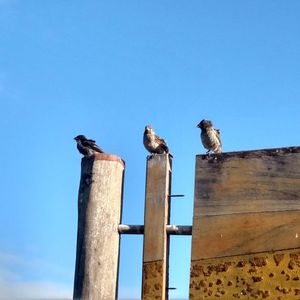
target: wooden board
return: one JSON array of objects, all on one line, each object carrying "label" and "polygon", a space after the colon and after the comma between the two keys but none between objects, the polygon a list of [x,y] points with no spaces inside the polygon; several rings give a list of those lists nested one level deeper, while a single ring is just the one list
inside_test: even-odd
[{"label": "wooden board", "polygon": [[169,155],[162,154],[149,157],[148,156],[147,163],[146,195],[145,204],[144,239],[143,272],[142,295],[142,300],[151,299],[167,299],[167,288],[168,280],[167,276],[168,272],[168,237],[166,231],[166,225],[169,224],[169,201],[171,174],[171,160]]},{"label": "wooden board", "polygon": [[195,190],[192,247],[192,260],[203,258],[234,255],[264,251],[287,249],[300,246],[298,236],[300,236],[300,147],[226,153],[211,156],[201,155],[196,157],[196,167]]},{"label": "wooden board", "polygon": [[285,249],[296,248],[300,247],[300,211],[286,211],[284,212],[250,213],[244,214],[239,214],[212,216],[202,216],[194,220],[192,244],[193,253],[192,260],[196,260],[206,258],[211,258],[253,253]]},{"label": "wooden board", "polygon": [[251,212],[279,211],[288,210],[300,210],[300,147],[294,147],[292,148],[287,148],[241,152],[225,153],[219,156],[214,156],[210,158],[206,156],[200,155],[196,157],[195,196],[194,216],[216,215]]},{"label": "wooden board", "polygon": [[[299,284],[300,276],[299,250],[300,246],[300,147],[226,153],[208,156],[199,154],[196,158],[195,193],[192,239],[192,254],[190,288],[190,299],[214,299],[218,298],[229,299],[300,299],[300,288]],[[271,271],[263,265],[259,274],[257,267],[251,263],[251,257],[263,256],[265,261],[273,261],[271,251],[276,251],[276,258],[286,255],[286,263],[280,267],[280,272],[270,263]],[[297,248],[297,262],[290,263],[293,254],[288,254]],[[267,290],[269,279],[275,277]],[[285,276],[287,282],[281,281],[281,276]],[[228,274],[218,274],[231,269]],[[209,278],[210,274],[215,274],[215,278]],[[249,268],[243,268],[249,261]],[[228,275],[226,284],[223,279]],[[278,254],[278,251],[286,251]]]}]

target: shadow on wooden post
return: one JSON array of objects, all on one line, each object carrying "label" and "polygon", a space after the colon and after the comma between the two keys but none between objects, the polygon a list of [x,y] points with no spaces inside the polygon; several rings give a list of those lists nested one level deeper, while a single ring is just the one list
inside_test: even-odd
[{"label": "shadow on wooden post", "polygon": [[90,300],[107,299],[117,299],[117,293],[119,251],[120,237],[119,239],[118,227],[121,217],[124,163],[118,156],[107,154],[95,154],[94,156],[88,157],[83,157],[81,165],[81,177],[78,200],[78,222],[77,245],[75,274],[73,299],[86,299]]},{"label": "shadow on wooden post", "polygon": [[171,159],[169,155],[165,154],[158,154],[160,155],[148,156],[147,161],[146,193],[145,198],[144,243],[143,266],[142,291],[142,300],[162,299],[163,300],[168,298],[168,272],[169,238],[166,231],[166,225],[169,224],[169,213],[170,209],[169,200],[171,181]]}]

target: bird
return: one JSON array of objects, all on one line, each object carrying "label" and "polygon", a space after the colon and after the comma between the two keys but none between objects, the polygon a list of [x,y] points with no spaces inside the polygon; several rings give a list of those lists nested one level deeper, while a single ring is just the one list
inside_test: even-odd
[{"label": "bird", "polygon": [[201,140],[203,145],[207,150],[208,148],[207,154],[211,154],[212,152],[217,153],[221,153],[222,151],[222,146],[220,134],[220,130],[214,128],[212,122],[204,119],[196,126],[201,129]]},{"label": "bird", "polygon": [[156,135],[151,125],[147,125],[146,124],[145,129],[143,136],[143,142],[146,149],[152,154],[169,154],[172,156],[169,151],[168,145],[167,144],[165,140]]},{"label": "bird", "polygon": [[95,140],[89,139],[88,139],[83,135],[77,135],[74,139],[77,143],[77,148],[79,152],[85,156],[90,156],[96,153],[104,153],[104,152],[97,144],[96,146]]}]

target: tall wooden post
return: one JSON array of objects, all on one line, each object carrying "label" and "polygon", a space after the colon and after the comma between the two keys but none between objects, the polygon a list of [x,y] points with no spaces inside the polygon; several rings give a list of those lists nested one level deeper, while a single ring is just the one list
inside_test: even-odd
[{"label": "tall wooden post", "polygon": [[166,225],[169,224],[169,199],[171,180],[171,159],[169,155],[164,154],[149,156],[147,160],[147,169],[146,188],[145,205],[144,238],[143,271],[142,296],[143,300],[161,299],[163,300],[168,298],[168,246],[169,242],[166,230]]},{"label": "tall wooden post", "polygon": [[124,163],[118,156],[107,154],[95,154],[94,156],[88,157],[83,157],[81,165],[81,177],[78,200],[78,225],[76,261],[73,299],[80,299],[97,300],[100,299],[117,299],[117,293],[118,270],[119,252],[119,240],[118,227],[121,217]]}]

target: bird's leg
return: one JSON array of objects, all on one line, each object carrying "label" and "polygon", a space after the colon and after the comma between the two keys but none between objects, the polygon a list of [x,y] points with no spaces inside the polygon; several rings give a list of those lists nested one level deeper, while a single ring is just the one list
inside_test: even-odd
[{"label": "bird's leg", "polygon": [[208,157],[210,157],[212,153],[212,150],[210,148],[206,153]]}]

